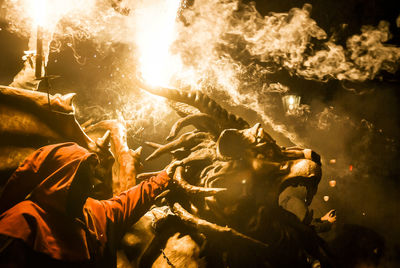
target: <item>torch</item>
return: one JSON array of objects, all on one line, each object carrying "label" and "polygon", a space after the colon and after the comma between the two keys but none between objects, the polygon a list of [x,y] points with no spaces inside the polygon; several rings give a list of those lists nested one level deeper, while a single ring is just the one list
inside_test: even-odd
[{"label": "torch", "polygon": [[43,55],[43,41],[42,32],[42,28],[38,23],[37,30],[36,49],[36,58],[35,71],[35,75],[36,79],[40,79],[42,76]]},{"label": "torch", "polygon": [[36,38],[36,52],[35,71],[35,75],[36,79],[40,79],[42,76],[43,62],[44,58],[43,53],[43,27],[46,9],[45,0],[36,0],[35,3],[35,21],[37,29],[36,28],[37,33]]}]

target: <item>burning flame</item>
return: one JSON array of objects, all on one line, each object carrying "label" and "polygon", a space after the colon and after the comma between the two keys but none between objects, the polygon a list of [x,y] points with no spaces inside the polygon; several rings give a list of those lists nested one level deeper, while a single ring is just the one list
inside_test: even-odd
[{"label": "burning flame", "polygon": [[[97,0],[87,0],[87,1],[71,0],[67,1],[61,0],[5,0],[0,7],[6,11],[3,18],[9,22],[9,30],[30,38],[29,45],[29,50],[36,50],[36,38],[37,30],[40,29],[41,37],[40,37],[43,41],[43,47],[44,57],[47,58],[48,54],[48,45],[52,39],[54,34],[59,30],[59,23],[62,19],[65,25],[75,23],[79,20],[79,24],[84,26],[89,23],[84,19],[95,10]],[[92,21],[90,29],[95,29],[96,27]],[[59,32],[60,36],[67,34],[65,32]],[[61,31],[65,31],[63,28]]]},{"label": "burning flame", "polygon": [[[148,0],[138,2],[135,8],[134,21],[135,26],[133,30],[137,56],[136,60],[139,65],[138,75],[144,80],[143,82],[150,86],[169,86],[173,77],[178,71],[180,64],[179,58],[173,55],[170,50],[170,46],[176,38],[176,19],[181,0]],[[131,125],[133,129],[139,129],[143,127],[147,133],[157,133],[156,127],[166,128],[166,123],[173,117],[166,115],[171,115],[171,111],[164,98],[153,95],[146,92],[140,92],[140,105],[128,105],[123,108],[124,113],[133,113],[135,120]]]},{"label": "burning flame", "polygon": [[59,21],[69,14],[73,12],[77,12],[81,14],[89,12],[93,10],[95,6],[95,0],[84,1],[72,0],[67,1],[59,0],[15,0],[13,1],[8,1],[9,3],[15,10],[13,15],[19,15],[23,20],[27,19],[33,27],[39,26],[48,31],[53,32]]},{"label": "burning flame", "polygon": [[173,75],[177,70],[178,59],[170,54],[170,47],[175,38],[175,25],[177,13],[180,5],[180,0],[167,0],[165,1],[155,0],[145,1],[145,6],[139,8],[136,12],[136,43],[139,53],[139,60],[141,76],[149,85],[156,86],[168,86]]},{"label": "burning flame", "polygon": [[31,0],[30,3],[30,4],[32,7],[32,17],[34,21],[34,24],[41,27],[44,27],[46,23],[47,13],[46,6],[47,8],[47,1],[45,0]]}]

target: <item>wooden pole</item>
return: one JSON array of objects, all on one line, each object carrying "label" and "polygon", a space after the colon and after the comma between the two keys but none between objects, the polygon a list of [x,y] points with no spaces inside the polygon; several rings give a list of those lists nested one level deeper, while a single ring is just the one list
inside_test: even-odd
[{"label": "wooden pole", "polygon": [[36,80],[42,77],[43,56],[43,41],[42,30],[40,25],[38,25],[37,28],[36,56],[35,73]]}]

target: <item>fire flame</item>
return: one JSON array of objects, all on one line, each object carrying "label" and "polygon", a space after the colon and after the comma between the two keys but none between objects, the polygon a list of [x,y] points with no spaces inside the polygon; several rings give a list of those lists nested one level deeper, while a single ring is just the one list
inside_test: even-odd
[{"label": "fire flame", "polygon": [[47,14],[47,10],[46,9],[47,5],[46,0],[31,0],[30,3],[32,7],[32,16],[35,24],[41,27],[44,27],[46,23]]},{"label": "fire flame", "polygon": [[135,37],[139,53],[139,60],[141,76],[149,85],[156,86],[168,86],[173,74],[177,72],[178,59],[170,54],[170,47],[175,38],[175,23],[177,14],[180,4],[180,0],[169,0],[165,1],[155,0],[145,2],[145,6],[139,8],[136,12],[136,25],[137,25]]},{"label": "fire flame", "polygon": [[82,1],[74,0],[65,1],[61,0],[15,0],[14,1],[10,1],[13,8],[18,10],[14,11],[23,19],[27,19],[33,27],[40,26],[46,31],[53,32],[59,21],[69,14],[73,12],[83,13],[88,12],[94,9],[95,5],[95,0],[84,1],[84,4]]}]

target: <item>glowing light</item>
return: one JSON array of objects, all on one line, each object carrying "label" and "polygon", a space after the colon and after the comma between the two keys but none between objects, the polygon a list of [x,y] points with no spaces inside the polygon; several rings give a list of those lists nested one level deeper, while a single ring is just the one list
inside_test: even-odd
[{"label": "glowing light", "polygon": [[61,19],[74,12],[73,18],[69,17],[66,21],[72,20],[81,19],[84,14],[88,14],[95,9],[95,0],[80,1],[76,0],[71,0],[67,1],[63,0],[22,0],[19,2],[18,0],[18,5],[21,5],[21,9],[16,8],[17,12],[20,11],[20,13],[15,15],[31,21],[31,25],[35,28],[38,26],[42,27],[45,31],[53,32],[58,23]]},{"label": "glowing light", "polygon": [[300,101],[301,97],[300,96],[292,95],[288,95],[283,97],[283,101],[284,107],[286,110],[287,114],[292,115],[296,114],[298,109],[300,105]]},{"label": "glowing light", "polygon": [[326,203],[327,202],[329,201],[329,196],[324,196],[323,199]]},{"label": "glowing light", "polygon": [[[95,10],[95,0],[80,1],[76,0],[71,0],[67,1],[61,0],[11,0],[7,3],[9,10],[7,18],[17,31],[28,35],[30,39],[28,45],[28,49],[36,52],[35,76],[38,78],[42,76],[43,69],[47,64],[49,52],[49,46],[56,30],[61,31],[67,29],[71,32],[67,33],[73,38],[74,34],[71,27],[58,27],[62,18],[65,26],[69,22],[73,24],[77,22],[84,24],[85,22],[84,15],[89,13]],[[58,32],[62,35],[65,33]]]},{"label": "glowing light", "polygon": [[349,171],[353,171],[353,165],[349,165]]},{"label": "glowing light", "polygon": [[33,14],[34,23],[38,26],[44,27],[43,26],[45,25],[46,21],[47,13],[46,15],[47,10],[46,9],[47,5],[46,0],[32,0]]},{"label": "glowing light", "polygon": [[178,0],[169,0],[165,1],[155,0],[145,1],[145,7],[143,7],[136,12],[137,25],[136,42],[140,54],[139,58],[140,70],[142,76],[146,83],[153,86],[168,86],[172,75],[177,72],[177,59],[172,56],[170,52],[170,46],[174,39],[176,15],[181,2]]},{"label": "glowing light", "polygon": [[330,159],[329,162],[331,164],[336,164],[336,159]]},{"label": "glowing light", "polygon": [[333,188],[334,187],[335,187],[337,182],[335,181],[337,180],[330,180],[329,182],[329,186]]}]

